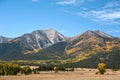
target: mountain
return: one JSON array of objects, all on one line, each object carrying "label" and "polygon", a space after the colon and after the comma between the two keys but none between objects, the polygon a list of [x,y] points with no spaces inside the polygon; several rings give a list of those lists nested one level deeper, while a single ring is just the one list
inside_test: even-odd
[{"label": "mountain", "polygon": [[[89,30],[77,36],[70,38],[68,38],[58,32],[53,29],[47,29],[45,30],[41,30],[33,31],[32,33],[28,33],[21,36],[12,40],[8,43],[4,43],[0,44],[0,59],[13,60],[49,60],[58,61],[66,66],[73,65],[77,67],[96,67],[99,62],[105,62],[111,68],[119,67],[120,65],[120,43],[120,38],[117,38],[109,35],[101,31],[91,31]],[[92,64],[94,65],[91,65]]]},{"label": "mountain", "polygon": [[[71,58],[72,65],[76,66],[76,67],[80,66],[78,67],[93,67],[98,66],[96,65],[100,62],[104,62],[108,65],[112,67],[116,67],[116,64],[118,68],[120,65],[119,59],[120,55],[120,39],[118,38],[116,38],[104,33],[105,32],[97,31],[91,31],[89,30],[87,31],[82,34],[72,38],[67,42],[67,45],[65,49],[66,53],[67,54],[74,57]],[[91,65],[92,64],[94,65]]]},{"label": "mountain", "polygon": [[0,37],[0,43],[5,43],[10,41],[11,39],[12,41],[12,38],[8,38],[1,36]]},{"label": "mountain", "polygon": [[15,42],[19,42],[21,47],[22,47],[22,52],[26,54],[30,53],[37,52],[42,49],[45,48],[46,48],[56,43],[61,42],[66,40],[66,37],[61,34],[53,29],[47,29],[45,30],[38,30],[31,32],[33,33],[28,33],[21,36],[12,40],[11,43]]},{"label": "mountain", "polygon": [[109,35],[104,33],[105,32],[97,31],[91,31],[89,30],[80,35],[72,38],[72,39],[69,40],[66,48],[66,52],[69,54],[78,52],[82,51],[80,52],[85,52],[90,51],[90,53],[94,53],[102,51],[111,49],[115,47],[119,47],[120,45],[120,44],[118,44],[120,40],[119,38],[115,38]]}]

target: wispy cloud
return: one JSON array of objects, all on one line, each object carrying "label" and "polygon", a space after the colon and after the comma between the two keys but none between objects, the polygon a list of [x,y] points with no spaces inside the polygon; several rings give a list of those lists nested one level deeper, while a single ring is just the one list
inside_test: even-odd
[{"label": "wispy cloud", "polygon": [[113,1],[115,2],[112,1],[107,3],[102,7],[98,10],[94,9],[90,9],[79,11],[81,12],[76,12],[76,14],[82,17],[85,17],[93,20],[94,21],[99,22],[103,22],[109,24],[120,24],[120,6],[119,8],[120,4],[120,1],[116,0]]},{"label": "wispy cloud", "polygon": [[[119,18],[120,20],[120,10],[118,9],[119,10],[115,9],[111,9],[107,10],[106,9],[104,10],[95,10],[85,11],[77,12],[78,15],[84,17],[89,18],[95,21],[100,21],[112,23],[117,23],[117,25],[119,21],[120,22]],[[120,23],[119,22],[119,24],[120,24]]]},{"label": "wispy cloud", "polygon": [[40,0],[32,0],[32,2],[38,2]]},{"label": "wispy cloud", "polygon": [[[79,10],[75,11],[63,10],[63,12],[70,13],[74,14],[72,13],[79,15],[79,16],[87,18],[97,22],[101,22],[107,24],[111,24],[109,25],[114,24],[120,24],[120,0],[112,0],[108,2],[102,6],[97,9],[92,7],[90,8],[83,8],[85,7],[78,8],[81,10],[77,11]],[[87,2],[93,2],[98,0],[62,0],[58,2],[55,4],[64,5],[70,5],[83,4]]]},{"label": "wispy cloud", "polygon": [[56,4],[63,5],[74,5],[81,4],[85,2],[90,2],[95,1],[97,0],[61,0],[63,1],[56,2]]},{"label": "wispy cloud", "polygon": [[120,0],[113,0],[113,1],[106,3],[106,5],[102,8],[111,8],[116,7],[120,7]]},{"label": "wispy cloud", "polygon": [[110,31],[107,32],[114,33],[120,33],[120,30],[112,30]]},{"label": "wispy cloud", "polygon": [[55,4],[63,5],[67,5],[76,3],[77,0],[65,0],[63,1],[58,2]]},{"label": "wispy cloud", "polygon": [[117,33],[120,33],[120,31],[118,30],[114,31]]}]

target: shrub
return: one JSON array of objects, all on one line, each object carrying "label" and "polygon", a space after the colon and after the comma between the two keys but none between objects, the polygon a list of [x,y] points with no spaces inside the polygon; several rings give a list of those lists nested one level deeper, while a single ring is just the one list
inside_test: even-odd
[{"label": "shrub", "polygon": [[106,68],[106,64],[104,63],[100,63],[99,62],[98,67],[99,74],[103,74],[107,71],[105,70]]},{"label": "shrub", "polygon": [[33,70],[34,75],[35,74],[39,74],[39,72],[38,68],[34,69]]},{"label": "shrub", "polygon": [[0,64],[0,75],[4,75],[4,71],[3,66],[4,65]]},{"label": "shrub", "polygon": [[27,75],[32,73],[32,72],[31,68],[27,65],[28,66],[23,66],[25,67],[21,68],[21,73]]},{"label": "shrub", "polygon": [[57,66],[53,66],[55,67],[53,68],[55,73],[58,72],[58,67]]},{"label": "shrub", "polygon": [[7,64],[0,64],[0,75],[17,75],[18,72],[19,74],[20,68],[21,67],[17,64],[9,63],[5,63]]}]

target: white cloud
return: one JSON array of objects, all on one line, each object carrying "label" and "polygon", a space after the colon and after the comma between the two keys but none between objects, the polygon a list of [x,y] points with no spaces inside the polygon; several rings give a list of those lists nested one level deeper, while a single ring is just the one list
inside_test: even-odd
[{"label": "white cloud", "polygon": [[63,1],[56,2],[56,4],[63,5],[72,5],[81,4],[85,2],[92,2],[97,0],[61,0]]},{"label": "white cloud", "polygon": [[84,10],[86,11],[82,10],[84,11],[77,12],[78,15],[84,17],[91,19],[94,21],[98,21],[96,22],[100,21],[112,24],[120,24],[120,8],[115,8],[117,9],[109,9],[95,10]]},{"label": "white cloud", "polygon": [[58,2],[55,4],[64,5],[75,4],[77,0],[66,0]]},{"label": "white cloud", "polygon": [[120,33],[120,31],[118,30],[112,30],[107,32],[114,33]]},{"label": "white cloud", "polygon": [[[63,12],[70,13],[74,14],[72,13],[74,13],[82,17],[84,17],[92,20],[98,22],[102,22],[108,24],[120,24],[120,0],[112,0],[106,3],[106,4],[102,6],[97,9],[92,7],[90,8],[85,8],[83,7],[79,8],[80,11],[77,10],[77,12],[75,11],[63,10]],[[63,5],[69,5],[80,4],[84,4],[86,2],[93,2],[98,0],[61,0],[61,1],[56,3],[56,4]]]},{"label": "white cloud", "polygon": [[40,0],[32,0],[32,2],[38,2]]},{"label": "white cloud", "polygon": [[56,4],[63,5],[78,5],[79,3],[79,5],[84,3],[87,2],[92,2],[97,0],[61,0],[63,1],[56,2]]},{"label": "white cloud", "polygon": [[120,19],[120,11],[112,11],[112,12],[105,10],[101,11],[91,11],[91,15],[95,16],[94,17],[103,21],[109,20]]},{"label": "white cloud", "polygon": [[120,1],[118,0],[113,0],[113,1],[106,3],[106,5],[102,8],[109,8],[116,7],[120,7]]}]

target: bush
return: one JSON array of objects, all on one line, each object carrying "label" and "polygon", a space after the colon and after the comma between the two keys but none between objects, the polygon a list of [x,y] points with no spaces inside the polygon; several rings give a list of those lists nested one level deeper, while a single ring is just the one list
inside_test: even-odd
[{"label": "bush", "polygon": [[58,67],[57,66],[53,66],[55,67],[53,68],[55,73],[58,72]]},{"label": "bush", "polygon": [[27,65],[28,66],[23,66],[25,67],[21,68],[21,73],[27,75],[32,73],[32,72],[31,68]]},{"label": "bush", "polygon": [[41,71],[52,71],[53,69],[53,67],[48,65],[40,65],[42,66],[38,66],[40,67],[36,70]]},{"label": "bush", "polygon": [[34,75],[35,74],[39,74],[39,72],[38,68],[34,69],[33,70]]},{"label": "bush", "polygon": [[104,63],[100,63],[99,62],[98,67],[99,74],[103,74],[107,71],[105,70],[106,68],[106,64]]},{"label": "bush", "polygon": [[2,64],[0,64],[0,75],[4,75],[4,69]]},{"label": "bush", "polygon": [[20,66],[18,64],[8,63],[6,64],[0,64],[0,75],[17,75],[17,72],[18,74],[20,70]]}]

